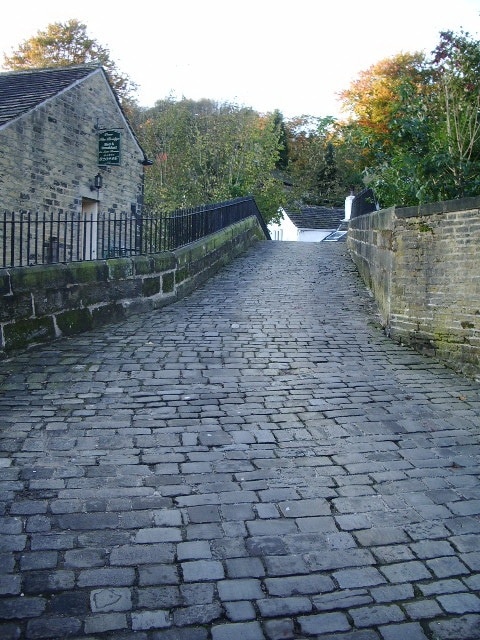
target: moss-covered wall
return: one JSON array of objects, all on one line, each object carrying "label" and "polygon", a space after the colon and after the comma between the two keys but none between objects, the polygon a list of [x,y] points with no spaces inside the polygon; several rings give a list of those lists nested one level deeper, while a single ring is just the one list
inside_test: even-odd
[{"label": "moss-covered wall", "polygon": [[348,247],[360,273],[374,295],[386,331],[394,339],[410,345],[424,353],[435,355],[452,367],[470,376],[480,376],[480,197],[476,197],[407,208],[393,208],[371,213],[351,220],[348,235]]},{"label": "moss-covered wall", "polygon": [[99,261],[26,267],[0,270],[0,356],[29,345],[83,332],[111,322],[120,321],[132,314],[157,309],[187,294],[204,282],[220,268],[259,240],[265,240],[265,236],[256,218],[251,217],[186,247],[169,253]]}]

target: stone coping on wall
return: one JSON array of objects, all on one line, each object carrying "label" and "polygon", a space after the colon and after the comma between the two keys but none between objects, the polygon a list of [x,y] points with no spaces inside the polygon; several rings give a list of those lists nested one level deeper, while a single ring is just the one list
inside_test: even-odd
[{"label": "stone coping on wall", "polygon": [[444,213],[469,210],[480,209],[480,196],[474,196],[440,202],[431,203],[407,207],[394,207],[396,217],[401,218],[405,218],[425,216]]}]

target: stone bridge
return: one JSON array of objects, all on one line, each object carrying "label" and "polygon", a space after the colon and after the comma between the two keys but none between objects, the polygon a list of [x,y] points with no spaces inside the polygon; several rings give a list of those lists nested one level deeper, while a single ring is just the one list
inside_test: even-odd
[{"label": "stone bridge", "polygon": [[480,487],[479,476],[480,394],[478,384],[387,338],[379,325],[373,303],[342,244],[262,243],[248,250],[192,294],[171,305],[92,332],[66,338],[8,357],[0,369],[0,560],[0,637],[4,640],[80,638],[94,640],[267,640],[320,638],[324,640],[478,640],[480,636]]}]

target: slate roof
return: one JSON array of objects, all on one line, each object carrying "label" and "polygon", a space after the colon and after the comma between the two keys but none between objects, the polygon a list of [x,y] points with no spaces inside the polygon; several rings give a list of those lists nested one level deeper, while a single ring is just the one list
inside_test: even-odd
[{"label": "slate roof", "polygon": [[44,69],[35,69],[0,73],[0,126],[23,115],[38,105],[101,68],[98,64],[87,64],[75,66]]},{"label": "slate roof", "polygon": [[305,206],[300,208],[300,211],[286,211],[287,215],[296,227],[300,229],[308,229],[329,230],[337,229],[340,223],[345,218],[345,212],[344,208],[334,208],[315,206]]}]

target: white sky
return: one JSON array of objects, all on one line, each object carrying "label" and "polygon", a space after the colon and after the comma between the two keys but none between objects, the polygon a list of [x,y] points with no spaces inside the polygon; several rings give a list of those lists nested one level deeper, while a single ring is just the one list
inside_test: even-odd
[{"label": "white sky", "polygon": [[11,5],[7,16],[4,10],[0,21],[0,62],[22,42],[54,22],[62,22],[75,18],[86,24],[89,35],[109,50],[118,67],[140,86],[137,98],[142,106],[150,106],[169,95],[194,99],[206,98],[249,106],[261,112],[279,109],[287,118],[304,114],[319,116],[338,115],[337,92],[347,88],[359,73],[382,59],[404,51],[431,51],[438,42],[440,31],[464,29],[480,39],[480,0],[282,0],[240,0],[234,3],[228,0],[145,0],[121,3],[117,0],[23,0]]}]

